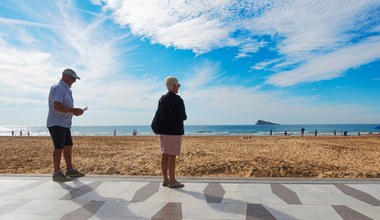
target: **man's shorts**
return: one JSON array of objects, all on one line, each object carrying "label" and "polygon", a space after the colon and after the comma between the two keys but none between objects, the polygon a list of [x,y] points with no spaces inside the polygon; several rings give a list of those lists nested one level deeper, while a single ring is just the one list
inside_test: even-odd
[{"label": "man's shorts", "polygon": [[66,146],[71,145],[73,145],[72,137],[70,128],[67,128],[59,126],[53,126],[48,128],[54,145],[55,150],[56,149],[62,149]]}]

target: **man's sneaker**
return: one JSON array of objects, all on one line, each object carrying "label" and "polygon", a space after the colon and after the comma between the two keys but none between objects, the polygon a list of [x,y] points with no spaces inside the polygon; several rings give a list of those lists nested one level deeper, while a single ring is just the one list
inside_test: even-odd
[{"label": "man's sneaker", "polygon": [[52,178],[54,182],[55,181],[58,182],[62,182],[71,181],[71,178],[70,178],[66,176],[61,172],[56,172],[58,173],[54,173]]},{"label": "man's sneaker", "polygon": [[66,171],[66,176],[75,178],[80,177],[86,176],[85,175],[85,174],[78,171],[79,170],[74,169],[70,169]]}]

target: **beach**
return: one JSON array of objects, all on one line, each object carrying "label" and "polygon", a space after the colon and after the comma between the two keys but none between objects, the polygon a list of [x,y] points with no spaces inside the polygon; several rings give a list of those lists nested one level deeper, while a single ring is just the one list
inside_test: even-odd
[{"label": "beach", "polygon": [[[278,177],[311,178],[380,178],[380,136],[330,136],[286,137],[274,136],[184,136],[181,154],[177,159],[176,175],[190,177]],[[89,175],[136,175],[161,176],[159,136],[74,136],[73,163],[77,169]],[[50,137],[8,137],[2,136],[0,140],[0,174],[51,174],[53,170],[52,157],[53,147]],[[64,170],[63,157],[61,164]]]}]

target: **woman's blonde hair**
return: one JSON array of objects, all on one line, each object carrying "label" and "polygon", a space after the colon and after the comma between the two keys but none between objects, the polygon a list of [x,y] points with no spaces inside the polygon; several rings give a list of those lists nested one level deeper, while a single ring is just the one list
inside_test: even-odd
[{"label": "woman's blonde hair", "polygon": [[168,90],[171,91],[174,89],[174,85],[177,85],[178,83],[178,79],[173,76],[169,76],[165,79],[165,83]]}]

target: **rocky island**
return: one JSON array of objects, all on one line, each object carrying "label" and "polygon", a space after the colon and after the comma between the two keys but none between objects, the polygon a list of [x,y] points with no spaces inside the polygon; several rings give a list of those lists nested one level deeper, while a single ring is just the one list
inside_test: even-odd
[{"label": "rocky island", "polygon": [[258,120],[255,125],[278,125],[280,124],[265,121],[261,120]]}]

